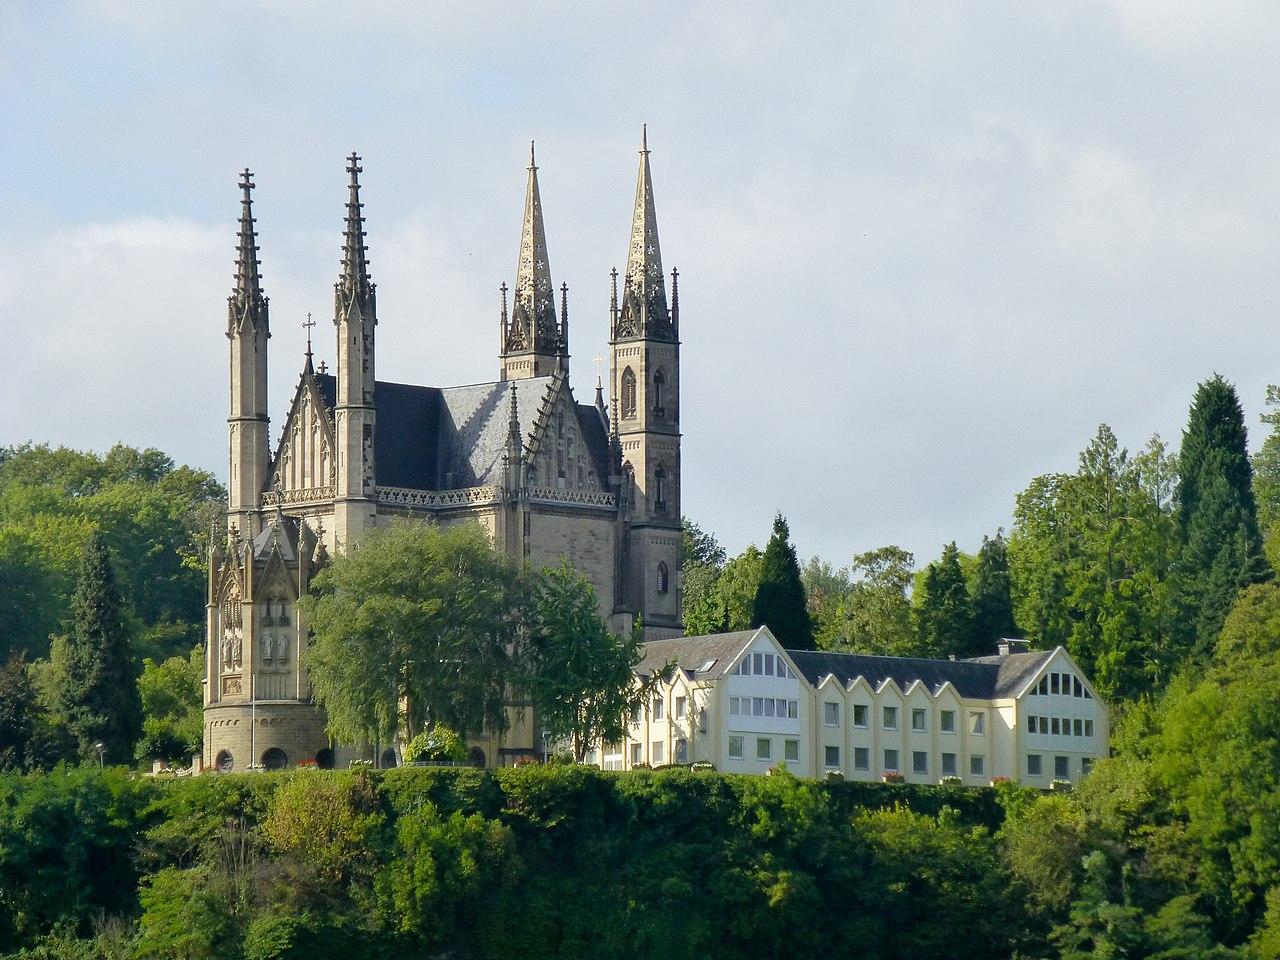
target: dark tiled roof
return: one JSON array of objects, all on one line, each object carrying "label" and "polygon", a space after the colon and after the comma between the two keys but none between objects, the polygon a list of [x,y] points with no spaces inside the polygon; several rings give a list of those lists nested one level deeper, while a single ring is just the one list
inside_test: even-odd
[{"label": "dark tiled roof", "polygon": [[[650,641],[643,644],[644,656],[641,662],[634,668],[636,672],[648,674],[661,669],[672,662],[696,679],[714,679],[720,677],[731,664],[734,658],[756,634],[757,630],[735,632],[693,637],[679,637]],[[700,670],[709,661],[714,661],[710,669],[704,671]]]},{"label": "dark tiled roof", "polygon": [[377,381],[374,392],[376,412],[374,432],[374,455],[376,484],[383,486],[430,490],[437,489],[440,475],[439,453],[440,389]]},{"label": "dark tiled roof", "polygon": [[575,403],[578,418],[586,445],[590,453],[598,481],[602,487],[607,483],[610,475],[610,464],[608,430],[604,415],[594,404]]},{"label": "dark tiled roof", "polygon": [[815,688],[830,674],[846,688],[860,675],[874,688],[890,678],[903,690],[918,679],[934,694],[949,681],[963,698],[995,699],[1015,697],[1024,683],[1050,659],[1053,651],[1038,651],[957,661],[879,656],[811,651],[789,651],[788,652],[798,668]]}]

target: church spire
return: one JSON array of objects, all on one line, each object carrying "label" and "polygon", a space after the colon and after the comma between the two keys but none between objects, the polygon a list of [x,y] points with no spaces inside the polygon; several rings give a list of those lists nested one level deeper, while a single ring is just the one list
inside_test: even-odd
[{"label": "church spire", "polygon": [[556,315],[555,292],[550,272],[534,145],[531,141],[518,265],[511,312],[502,336],[503,379],[547,375],[560,361],[565,348],[562,326]]},{"label": "church spire", "polygon": [[229,322],[228,335],[232,336],[247,327],[252,330],[267,330],[267,299],[261,289],[260,266],[256,241],[255,219],[252,214],[252,199],[251,192],[255,187],[250,170],[246,167],[240,175],[239,185],[242,193],[237,250],[235,284],[229,300]]},{"label": "church spire", "polygon": [[642,336],[670,339],[672,335],[663,274],[647,141],[647,124],[643,129],[630,243],[624,281],[623,301],[615,335],[620,338]]},{"label": "church spire", "polygon": [[359,156],[354,152],[348,157],[349,192],[346,208],[342,266],[337,288],[340,314],[354,303],[358,303],[362,313],[376,322],[373,306],[375,287],[369,275],[363,215],[359,192],[359,174],[363,171]]}]

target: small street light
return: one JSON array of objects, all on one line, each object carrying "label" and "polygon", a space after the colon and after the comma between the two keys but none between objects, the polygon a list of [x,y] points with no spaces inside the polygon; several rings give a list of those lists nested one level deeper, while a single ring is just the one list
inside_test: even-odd
[{"label": "small street light", "polygon": [[105,753],[107,749],[106,744],[100,741],[94,744],[94,748],[98,754],[100,763],[100,769],[103,769],[105,765]]}]

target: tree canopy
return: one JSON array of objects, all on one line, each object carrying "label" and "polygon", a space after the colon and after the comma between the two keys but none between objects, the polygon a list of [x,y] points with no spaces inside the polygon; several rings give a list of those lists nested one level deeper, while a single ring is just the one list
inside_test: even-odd
[{"label": "tree canopy", "polygon": [[772,534],[762,557],[759,580],[752,605],[751,626],[767,626],[784,648],[807,650],[815,648],[812,622],[809,612],[796,551],[790,540],[790,531],[785,519],[780,513],[775,516]]}]

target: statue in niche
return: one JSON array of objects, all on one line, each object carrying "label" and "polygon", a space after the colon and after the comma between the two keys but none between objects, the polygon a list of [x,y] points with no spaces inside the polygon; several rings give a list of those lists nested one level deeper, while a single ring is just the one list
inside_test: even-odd
[{"label": "statue in niche", "polygon": [[270,632],[266,632],[263,639],[263,662],[267,664],[272,663],[273,657],[274,638]]}]

